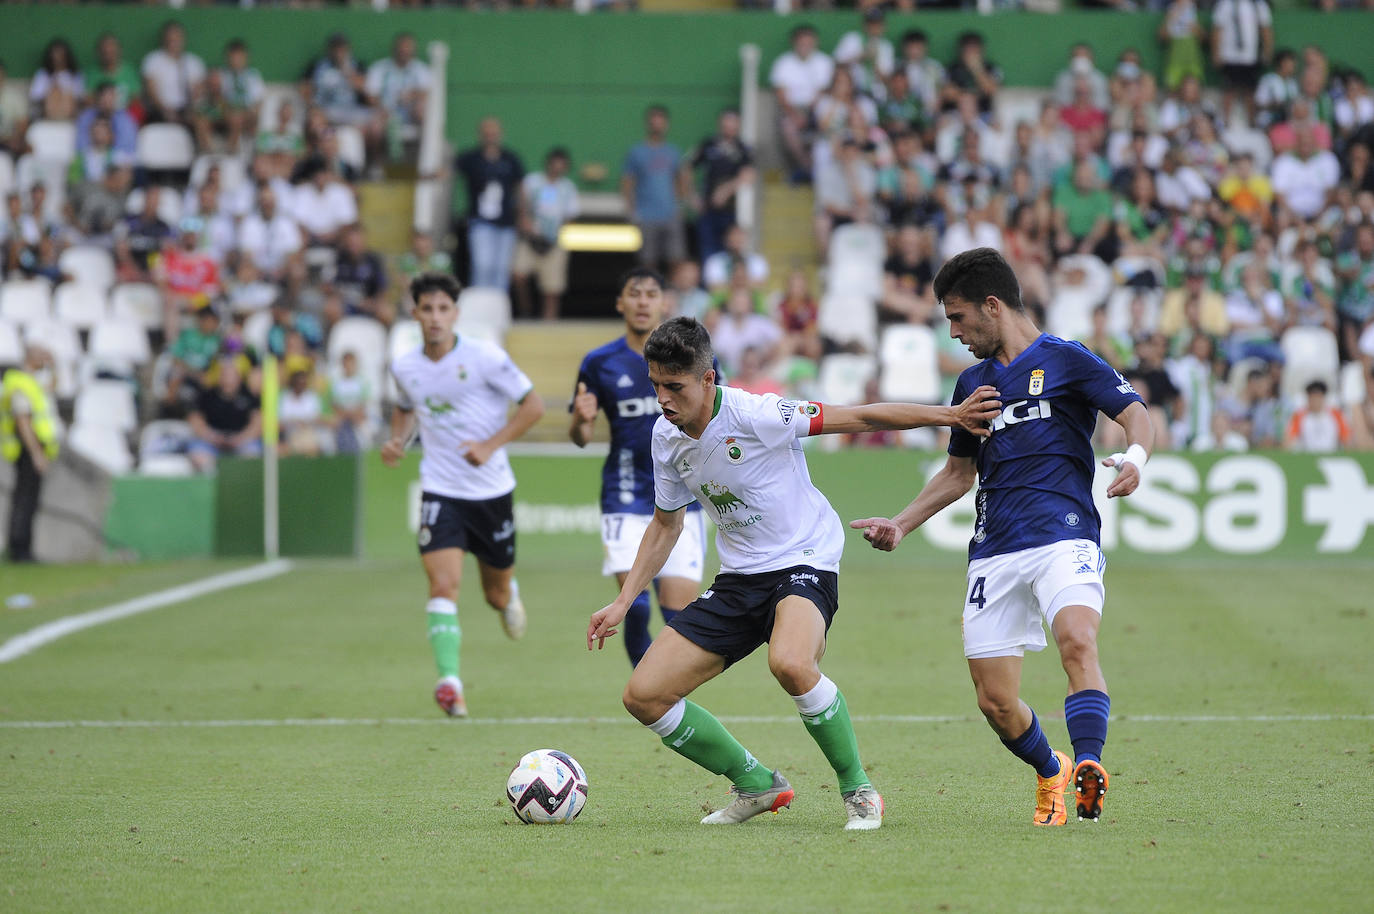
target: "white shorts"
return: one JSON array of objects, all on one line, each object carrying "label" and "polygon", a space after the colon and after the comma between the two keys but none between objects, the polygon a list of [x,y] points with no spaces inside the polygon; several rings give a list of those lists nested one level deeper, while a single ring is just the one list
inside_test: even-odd
[{"label": "white shorts", "polygon": [[1066,540],[1039,547],[973,560],[968,567],[968,585],[962,620],[964,650],[967,658],[1022,656],[1025,650],[1040,651],[1047,646],[1045,627],[1052,628],[1054,618],[1065,605],[1085,605],[1101,614],[1105,595],[1103,580],[1106,559],[1097,544],[1084,540]]},{"label": "white shorts", "polygon": [[[601,529],[604,554],[602,575],[609,576],[630,571],[645,532],[653,515],[618,513],[601,515]],[[683,530],[658,576],[684,578],[699,582],[703,578],[705,551],[705,519],[702,511],[686,511],[684,518]]]}]

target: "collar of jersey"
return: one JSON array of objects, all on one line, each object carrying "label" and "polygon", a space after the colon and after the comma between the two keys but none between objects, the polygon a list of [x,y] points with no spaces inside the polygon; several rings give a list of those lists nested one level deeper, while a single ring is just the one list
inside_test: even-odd
[{"label": "collar of jersey", "polygon": [[1026,357],[1047,337],[1047,333],[1041,332],[1031,344],[1009,363],[1004,366],[995,358],[990,359],[998,372],[1008,371],[1021,360]]},{"label": "collar of jersey", "polygon": [[718,415],[722,404],[723,396],[723,390],[718,384],[715,388],[715,396],[712,414],[712,420]]},{"label": "collar of jersey", "polygon": [[430,360],[428,356],[424,353],[424,346],[421,347],[421,354],[425,359],[433,364],[437,364],[450,356],[458,349],[460,342],[460,335],[455,332],[453,339],[453,346],[449,351],[436,360]]}]

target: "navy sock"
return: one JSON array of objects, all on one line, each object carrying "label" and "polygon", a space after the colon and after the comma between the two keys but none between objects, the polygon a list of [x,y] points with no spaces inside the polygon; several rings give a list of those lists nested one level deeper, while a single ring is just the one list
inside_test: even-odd
[{"label": "navy sock", "polygon": [[1014,740],[1002,739],[1003,743],[1012,753],[1035,769],[1040,777],[1052,777],[1059,773],[1060,765],[1052,750],[1036,716],[1032,710],[1032,721],[1028,729]]},{"label": "navy sock", "polygon": [[1064,705],[1067,729],[1075,752],[1075,764],[1086,759],[1100,762],[1107,732],[1110,709],[1110,697],[1100,690],[1088,689],[1071,694],[1065,700]]},{"label": "navy sock", "polygon": [[651,644],[651,637],[649,631],[649,623],[651,608],[649,593],[646,589],[638,595],[633,602],[628,613],[622,623],[622,631],[626,647],[632,666],[637,665]]}]

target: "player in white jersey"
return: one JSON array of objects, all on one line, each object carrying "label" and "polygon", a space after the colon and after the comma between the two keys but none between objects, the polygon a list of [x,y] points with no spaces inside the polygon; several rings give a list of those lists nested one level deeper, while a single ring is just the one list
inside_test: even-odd
[{"label": "player in white jersey", "polygon": [[501,617],[506,634],[514,640],[523,636],[527,618],[512,574],[515,556],[515,533],[512,500],[515,480],[503,446],[523,435],[543,414],[543,405],[531,382],[502,349],[490,343],[459,337],[454,330],[460,286],[451,276],[429,272],[413,279],[410,290],[424,342],[421,348],[396,358],[390,367],[400,395],[391,419],[391,438],[382,446],[382,458],[389,467],[398,464],[417,422],[423,449],[420,473],[423,494],[418,545],[429,582],[428,634],[440,678],[433,693],[440,708],[453,717],[468,714],[459,672],[460,631],[456,604],[465,551],[476,556],[485,600]]},{"label": "player in white jersey", "polygon": [[829,626],[838,606],[837,574],[845,535],[838,516],[810,480],[799,439],[808,435],[950,425],[985,435],[984,423],[1001,410],[992,387],[981,387],[956,408],[884,403],[853,407],[831,407],[716,386],[709,334],[692,318],[674,318],[656,329],[644,345],[650,379],[663,414],[654,427],[655,511],[617,600],[592,615],[587,632],[588,649],[616,633],[632,602],[665,563],[682,529],[684,508],[695,499],[716,525],[721,571],[710,587],[667,624],[635,669],[622,695],[626,709],[675,751],[713,773],[729,776],[735,797],[729,806],[704,818],[702,824],[731,824],[790,805],[794,792],[782,775],[763,766],[708,712],[685,697],[767,641],[771,673],[794,700],[808,730],[836,772],[847,813],[846,830],[880,828],[884,804],[863,769],[844,697],[819,668]]}]

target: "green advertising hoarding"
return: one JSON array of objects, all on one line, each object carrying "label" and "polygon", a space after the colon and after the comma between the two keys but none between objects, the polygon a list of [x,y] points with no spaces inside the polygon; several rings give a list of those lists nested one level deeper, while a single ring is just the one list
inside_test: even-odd
[{"label": "green advertising hoarding", "polygon": [[[1374,454],[1310,455],[1249,453],[1196,455],[1160,454],[1150,460],[1139,490],[1129,498],[1106,500],[1105,489],[1115,472],[1101,467],[1094,485],[1103,522],[1102,545],[1115,558],[1207,559],[1260,557],[1293,559],[1344,558],[1374,559]],[[517,476],[516,515],[522,557],[577,565],[600,558],[598,498],[600,458],[589,456],[524,456],[511,459]],[[851,450],[808,455],[812,476],[844,520],[899,511],[944,463],[945,455],[889,450]],[[385,469],[375,455],[366,457],[364,471],[364,554],[371,559],[415,555],[414,535],[418,527],[418,458],[411,454],[401,468]],[[898,553],[905,561],[957,561],[963,558],[974,518],[972,493],[931,520]],[[848,565],[882,559],[855,535],[845,556]]]}]

